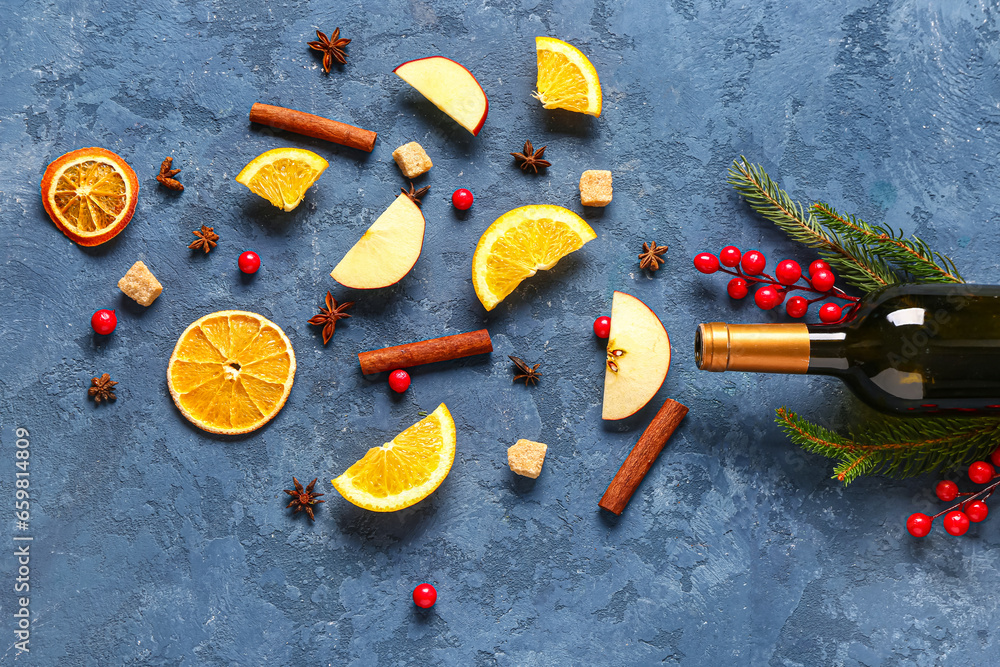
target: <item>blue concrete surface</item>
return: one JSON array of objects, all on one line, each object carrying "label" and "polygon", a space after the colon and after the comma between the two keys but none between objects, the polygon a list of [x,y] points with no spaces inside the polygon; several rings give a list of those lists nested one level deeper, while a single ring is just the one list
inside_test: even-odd
[{"label": "blue concrete surface", "polygon": [[[906,515],[933,507],[933,476],[903,482],[871,478],[845,489],[830,478],[831,463],[793,448],[771,422],[782,403],[840,427],[861,410],[841,386],[824,379],[703,374],[695,369],[690,347],[696,322],[774,319],[725,297],[723,278],[695,274],[689,258],[728,243],[763,249],[770,258],[813,259],[753,215],[725,183],[726,167],[740,154],[762,163],[794,193],[917,233],[953,257],[970,280],[996,283],[1000,24],[996,1],[482,0],[351,2],[7,0],[0,15],[0,212],[4,229],[0,326],[0,500],[14,513],[15,427],[30,431],[31,529],[16,532],[11,515],[1,523],[0,663],[40,665],[865,665],[996,665],[998,526],[993,517],[956,540],[939,530],[917,542],[903,532]],[[214,438],[190,426],[173,406],[163,377],[170,350],[186,324],[224,307],[254,309],[281,324],[295,345],[299,367],[289,402],[271,425],[245,438]],[[343,501],[328,483],[359,456],[445,401],[457,419],[458,453],[451,474],[433,497],[390,516],[368,513]],[[583,213],[599,237],[551,271],[533,278],[490,314],[482,311],[468,279],[475,240],[500,213],[526,203],[555,203]],[[37,186],[47,163],[67,151],[94,144],[119,152],[138,172],[142,188],[134,220],[116,240],[93,250],[77,247],[54,228],[42,209]],[[364,294],[343,289],[329,279],[330,268],[404,185],[390,151],[411,139],[423,143],[436,165],[418,184],[428,184],[426,246],[413,272],[392,288]],[[618,288],[653,306],[673,337],[674,367],[652,406],[624,423],[600,420],[604,353],[589,331]],[[533,100],[535,35],[565,38],[589,54],[602,79],[606,105],[600,119],[544,110]],[[494,336],[493,356],[414,370],[412,389],[400,397],[358,371],[357,351],[486,326]],[[390,73],[402,61],[439,52],[459,60],[478,76],[491,100],[490,116],[475,139]],[[251,157],[278,145],[308,147],[330,160],[330,168],[294,213],[279,212],[232,180]],[[686,403],[691,412],[620,519],[600,512],[596,500],[653,413],[667,396]],[[380,139],[371,155],[247,123],[254,100],[284,105],[378,130]],[[31,536],[31,653],[14,648],[14,534]],[[550,444],[544,472],[535,482],[514,477],[505,464],[505,449],[522,436]],[[148,310],[121,297],[114,283],[139,258],[166,287]],[[588,167],[614,170],[615,201],[604,211],[580,209],[576,182]],[[307,325],[327,290],[359,304],[325,349],[317,328]],[[314,524],[284,509],[291,477],[319,478],[327,496]],[[305,42],[338,26],[351,40],[348,63],[325,76]],[[519,173],[508,155],[527,139],[547,147],[553,167],[538,176]],[[103,371],[120,381],[117,404],[97,407],[85,398],[90,377]],[[654,276],[638,270],[636,255],[644,239],[670,245],[666,267]],[[538,387],[512,386],[507,353],[544,363]],[[119,328],[106,342],[92,336],[88,317],[101,307],[118,308]],[[152,178],[166,154],[182,169],[183,194],[165,191]],[[199,224],[213,225],[223,238],[209,257],[185,248]],[[423,580],[438,587],[439,603],[427,613],[414,609],[409,592]],[[240,279],[235,257],[249,247],[260,252],[264,268],[250,281]],[[456,187],[469,187],[478,199],[468,215],[454,212],[448,198]]]}]

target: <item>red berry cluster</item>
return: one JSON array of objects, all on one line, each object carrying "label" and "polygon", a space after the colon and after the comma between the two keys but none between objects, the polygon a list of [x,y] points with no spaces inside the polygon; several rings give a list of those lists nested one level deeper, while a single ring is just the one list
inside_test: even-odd
[{"label": "red berry cluster", "polygon": [[819,319],[825,323],[835,323],[846,319],[859,298],[848,295],[834,285],[835,276],[825,261],[817,260],[810,264],[808,277],[804,276],[800,265],[792,260],[784,260],[776,266],[773,277],[764,272],[767,258],[760,252],[753,249],[744,253],[734,246],[725,246],[717,256],[707,252],[696,255],[694,259],[694,267],[702,273],[711,274],[719,271],[734,276],[729,282],[727,289],[729,296],[735,299],[741,299],[748,295],[751,284],[760,284],[754,295],[754,301],[761,309],[770,310],[783,303],[788,292],[798,290],[820,294],[811,300],[801,296],[791,296],[785,306],[788,315],[795,318],[803,317],[812,303],[826,299],[835,298],[850,302],[843,307],[833,302],[824,303],[819,309]]},{"label": "red berry cluster", "polygon": [[947,533],[956,536],[964,535],[970,527],[970,522],[975,523],[983,521],[988,516],[988,507],[986,501],[1000,484],[1000,474],[996,473],[995,466],[1000,466],[1000,447],[990,455],[991,462],[983,461],[972,462],[968,470],[968,476],[973,483],[987,486],[979,491],[962,493],[955,482],[948,480],[942,480],[935,486],[935,492],[940,501],[951,502],[960,497],[965,499],[932,516],[919,512],[909,515],[906,524],[908,532],[915,537],[925,537],[930,531],[935,518],[944,515],[942,522]]}]

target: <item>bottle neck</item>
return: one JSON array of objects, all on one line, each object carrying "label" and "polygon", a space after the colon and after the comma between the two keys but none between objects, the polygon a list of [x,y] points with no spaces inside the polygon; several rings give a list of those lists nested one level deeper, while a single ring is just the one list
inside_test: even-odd
[{"label": "bottle neck", "polygon": [[716,322],[701,324],[696,332],[695,347],[696,363],[700,369],[717,372],[728,371],[763,372],[793,374],[817,373],[822,374],[834,374],[847,369],[848,363],[845,352],[846,335],[842,328],[808,325],[801,323],[757,324],[728,324]]},{"label": "bottle neck", "polygon": [[812,325],[807,325],[809,332],[810,348],[809,373],[835,375],[848,370],[849,364],[846,347],[847,332],[841,327],[835,327]]}]

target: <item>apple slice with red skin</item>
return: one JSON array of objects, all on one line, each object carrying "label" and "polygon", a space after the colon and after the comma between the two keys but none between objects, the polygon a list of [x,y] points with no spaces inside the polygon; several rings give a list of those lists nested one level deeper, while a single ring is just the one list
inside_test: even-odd
[{"label": "apple slice with red skin", "polygon": [[637,298],[622,292],[615,291],[613,296],[610,331],[608,339],[602,418],[608,420],[624,419],[639,411],[653,398],[662,385],[669,369],[671,353],[668,335],[660,320],[647,305]]},{"label": "apple slice with red skin", "polygon": [[404,277],[414,266],[421,252],[425,228],[425,221],[420,208],[407,195],[399,195],[369,228],[331,272],[331,277],[346,287],[361,289],[374,289],[392,285]]},{"label": "apple slice with red skin", "polygon": [[404,62],[392,71],[417,90],[440,109],[473,134],[478,135],[488,114],[489,103],[483,88],[469,70],[451,59],[441,56],[433,56]]}]

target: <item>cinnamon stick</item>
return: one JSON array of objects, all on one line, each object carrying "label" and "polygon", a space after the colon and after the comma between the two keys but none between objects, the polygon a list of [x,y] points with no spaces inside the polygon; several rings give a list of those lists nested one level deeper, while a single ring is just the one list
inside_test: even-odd
[{"label": "cinnamon stick", "polygon": [[669,398],[655,416],[638,441],[614,477],[598,504],[602,508],[620,515],[670,437],[687,413],[689,408]]},{"label": "cinnamon stick", "polygon": [[324,140],[369,152],[373,150],[377,133],[357,127],[304,112],[260,103],[253,103],[250,113],[250,121]]},{"label": "cinnamon stick", "polygon": [[359,360],[363,373],[370,374],[441,361],[445,361],[463,357],[491,352],[493,348],[489,334],[486,329],[427,340],[364,352],[358,354]]}]

